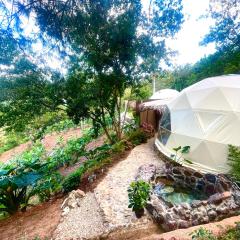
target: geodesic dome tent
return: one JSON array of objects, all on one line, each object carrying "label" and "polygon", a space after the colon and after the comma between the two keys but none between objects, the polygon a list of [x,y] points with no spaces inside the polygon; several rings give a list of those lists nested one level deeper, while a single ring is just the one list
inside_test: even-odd
[{"label": "geodesic dome tent", "polygon": [[180,146],[190,146],[190,152],[183,157],[193,162],[189,164],[184,161],[183,164],[196,169],[206,172],[224,173],[228,171],[227,159],[228,151],[228,143],[240,147],[240,75],[226,75],[217,77],[209,78],[203,80],[183,90],[180,95],[168,104],[166,109],[160,122],[159,133],[155,143],[158,148],[165,154],[169,156],[174,153],[173,148]]}]

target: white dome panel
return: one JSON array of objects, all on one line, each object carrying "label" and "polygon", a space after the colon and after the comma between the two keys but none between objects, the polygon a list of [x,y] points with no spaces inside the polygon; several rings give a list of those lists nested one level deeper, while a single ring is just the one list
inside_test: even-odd
[{"label": "white dome panel", "polygon": [[171,134],[164,147],[170,152],[172,152],[172,148],[189,145],[191,147],[187,158],[193,162],[193,166],[198,167],[201,171],[227,172],[229,168],[227,163],[228,147],[229,144],[240,146],[240,75],[227,75],[212,78],[208,78],[197,83],[183,90],[180,95],[167,105],[170,111],[171,127]]}]

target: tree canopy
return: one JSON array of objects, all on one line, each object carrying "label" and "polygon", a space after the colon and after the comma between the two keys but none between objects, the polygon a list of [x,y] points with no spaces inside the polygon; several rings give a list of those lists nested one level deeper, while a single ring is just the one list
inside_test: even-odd
[{"label": "tree canopy", "polygon": [[[7,112],[3,107],[18,109],[13,118],[22,114],[17,111],[29,111],[29,118],[35,114],[39,114],[50,105],[53,109],[60,105],[64,106],[68,114],[76,123],[85,118],[91,118],[96,126],[101,126],[111,141],[112,140],[107,127],[109,121],[113,127],[118,138],[121,138],[121,122],[120,115],[123,95],[126,88],[134,88],[141,80],[152,72],[160,70],[159,61],[167,57],[168,51],[165,44],[165,38],[173,35],[180,29],[183,19],[181,0],[159,0],[151,1],[148,12],[143,12],[141,0],[97,0],[63,1],[56,0],[38,1],[27,0],[29,1],[15,1],[12,14],[6,17],[4,30],[17,44],[16,50],[21,49],[21,42],[28,42],[40,40],[47,45],[55,46],[61,55],[68,56],[69,62],[67,76],[56,84],[53,80],[49,80],[49,76],[42,71],[38,72],[39,68],[35,69],[35,65],[21,73],[21,91],[16,91],[19,77],[14,77],[14,81],[8,79],[5,83],[11,82],[14,89],[14,99],[8,99],[8,103],[2,101],[2,116],[6,116]],[[31,18],[39,28],[39,32],[32,38],[24,38],[21,21],[25,17]],[[34,114],[28,109],[20,108],[20,104],[28,107],[30,102]],[[12,124],[2,117],[2,124]],[[13,31],[17,32],[17,41],[13,35]],[[12,58],[10,64],[17,58]],[[37,103],[40,108],[35,108]],[[26,93],[22,97],[22,92]]]}]

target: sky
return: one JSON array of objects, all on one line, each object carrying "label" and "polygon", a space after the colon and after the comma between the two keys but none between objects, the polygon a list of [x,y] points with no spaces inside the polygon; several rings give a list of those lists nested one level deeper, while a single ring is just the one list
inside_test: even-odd
[{"label": "sky", "polygon": [[[166,43],[168,47],[174,50],[178,51],[178,55],[173,58],[172,62],[174,66],[183,65],[189,63],[194,63],[203,57],[215,52],[215,45],[210,43],[207,47],[199,46],[199,43],[205,34],[207,34],[212,23],[213,25],[213,20],[208,18],[203,18],[199,19],[205,12],[209,6],[209,0],[183,0],[183,10],[185,17],[185,21],[183,25],[181,30],[176,34],[174,39],[167,39]],[[144,8],[148,9],[149,0],[142,0]]]},{"label": "sky", "polygon": [[[214,43],[207,46],[200,46],[199,44],[202,39],[209,31],[210,26],[214,23],[212,19],[208,18],[199,18],[208,10],[209,4],[209,0],[183,0],[183,12],[185,17],[185,21],[182,26],[182,29],[175,35],[174,39],[167,39],[166,42],[167,46],[173,50],[177,51],[179,53],[171,59],[173,67],[190,63],[191,64],[195,63],[203,57],[215,52],[215,47]],[[48,65],[53,68],[59,68],[59,62],[54,55],[53,58],[49,58]],[[26,29],[26,33],[29,34],[35,29],[34,23],[28,22],[24,23],[28,26]],[[143,7],[147,12],[150,0],[142,0]],[[41,51],[42,45],[39,43],[35,45],[35,51]],[[162,64],[162,68],[170,68],[163,64]]]}]

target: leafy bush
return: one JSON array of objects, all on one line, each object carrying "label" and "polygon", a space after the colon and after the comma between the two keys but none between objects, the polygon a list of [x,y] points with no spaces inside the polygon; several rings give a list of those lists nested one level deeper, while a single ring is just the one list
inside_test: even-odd
[{"label": "leafy bush", "polygon": [[120,153],[124,151],[125,151],[126,148],[125,141],[121,140],[123,141],[120,141],[116,143],[112,146],[112,149],[113,153]]},{"label": "leafy bush", "polygon": [[[6,212],[10,214],[14,213],[20,209],[25,210],[28,205],[30,198],[35,195],[39,193],[38,188],[43,182],[47,182],[51,183],[51,177],[52,173],[48,166],[47,162],[41,160],[41,158],[44,153],[44,148],[40,145],[36,145],[31,151],[27,151],[14,160],[9,163],[3,165],[0,170],[0,206],[1,204],[0,212]],[[56,185],[50,184],[48,190],[50,193],[55,191]]]},{"label": "leafy bush", "polygon": [[45,134],[55,132],[59,132],[70,129],[71,128],[73,128],[77,126],[77,125],[74,124],[72,120],[68,119],[66,119],[61,121],[60,121],[53,124],[49,126],[48,126],[44,132]]},{"label": "leafy bush", "polygon": [[82,175],[87,172],[95,170],[99,167],[102,166],[103,161],[108,158],[110,154],[111,146],[107,144],[105,144],[93,150],[91,150],[84,155],[89,159],[82,164],[77,170],[66,177],[63,181],[62,185],[64,192],[68,192],[73,190],[77,188],[80,184]]},{"label": "leafy bush", "polygon": [[1,141],[0,142],[0,154],[13,148],[27,141],[29,139],[23,134],[11,132],[6,132],[2,134],[0,134]]},{"label": "leafy bush", "polygon": [[190,236],[192,236],[192,240],[217,240],[217,239],[213,234],[212,232],[202,227],[200,227],[200,228],[191,233]]},{"label": "leafy bush", "polygon": [[129,206],[127,207],[132,208],[133,211],[137,211],[143,209],[146,205],[146,204],[150,197],[150,184],[142,180],[138,180],[140,181],[133,182],[131,183],[129,188],[128,188]]},{"label": "leafy bush", "polygon": [[223,235],[221,237],[220,236],[218,240],[236,240],[240,239],[240,222],[236,222],[236,228],[230,229]]},{"label": "leafy bush", "polygon": [[238,181],[240,181],[240,148],[232,145],[229,145],[228,152],[228,164],[230,167],[230,173],[233,178]]},{"label": "leafy bush", "polygon": [[127,137],[127,139],[135,145],[138,145],[142,143],[146,143],[148,138],[146,134],[143,130],[139,129],[138,129],[134,131],[129,133]]},{"label": "leafy bush", "polygon": [[75,189],[79,186],[81,179],[82,176],[85,170],[86,169],[82,166],[79,168],[74,172],[70,174],[63,180],[62,185],[64,192],[69,192]]}]

